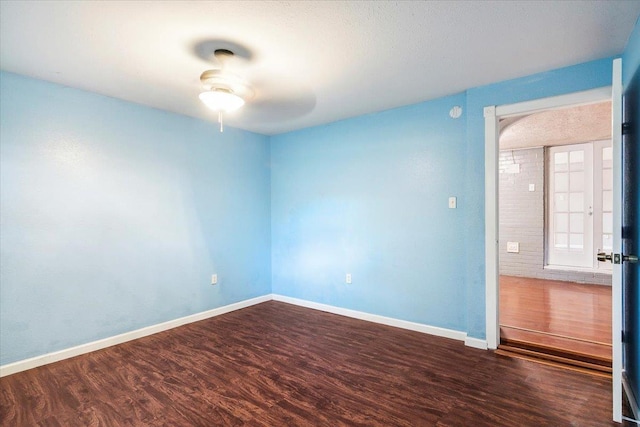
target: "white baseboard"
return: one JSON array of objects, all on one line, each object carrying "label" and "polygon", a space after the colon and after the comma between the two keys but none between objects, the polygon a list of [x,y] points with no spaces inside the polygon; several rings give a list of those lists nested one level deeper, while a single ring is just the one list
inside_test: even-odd
[{"label": "white baseboard", "polygon": [[171,329],[180,326],[220,315],[267,301],[273,300],[371,322],[457,340],[464,342],[466,346],[487,350],[487,341],[470,337],[464,332],[372,314],[275,294],[269,294],[250,299],[154,325],[73,347],[23,360],[0,366],[0,378],[12,374],[109,347]]},{"label": "white baseboard", "polygon": [[73,347],[0,366],[0,377],[2,377],[51,363],[66,359],[143,337],[167,330],[190,323],[221,315],[233,311],[271,300],[273,295],[266,295],[242,301],[191,315],[154,325]]},{"label": "white baseboard", "polygon": [[633,414],[634,419],[639,420],[639,416],[640,410],[638,404],[637,396],[635,394],[628,381],[629,381],[625,371],[622,375],[622,384]]},{"label": "white baseboard", "polygon": [[468,335],[464,332],[443,328],[377,315],[343,308],[290,297],[273,294],[273,300],[300,306],[358,319],[414,331],[457,340],[466,342]]},{"label": "white baseboard", "polygon": [[487,340],[480,339],[466,336],[468,337],[465,337],[465,345],[469,347],[485,350],[489,349],[488,348],[488,345]]}]

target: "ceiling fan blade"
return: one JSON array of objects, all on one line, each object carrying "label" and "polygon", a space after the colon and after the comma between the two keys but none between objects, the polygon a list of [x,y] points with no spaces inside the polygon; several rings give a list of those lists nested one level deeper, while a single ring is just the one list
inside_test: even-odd
[{"label": "ceiling fan blade", "polygon": [[262,123],[271,121],[292,119],[304,116],[312,111],[316,105],[316,96],[311,92],[307,92],[288,96],[278,96],[262,99],[256,99],[248,102],[245,106],[242,113],[243,119]]},{"label": "ceiling fan blade", "polygon": [[279,73],[269,72],[261,68],[253,68],[247,78],[254,90],[254,95],[251,99],[247,99],[243,114],[246,119],[257,122],[265,122],[291,119],[303,116],[314,110],[316,104],[316,94],[305,85],[298,82],[296,78],[289,76],[285,72]]}]

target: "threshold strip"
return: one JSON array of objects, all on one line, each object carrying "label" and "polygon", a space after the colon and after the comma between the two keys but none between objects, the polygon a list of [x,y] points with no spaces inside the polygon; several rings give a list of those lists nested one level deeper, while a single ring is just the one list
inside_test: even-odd
[{"label": "threshold strip", "polygon": [[576,337],[572,337],[565,335],[542,331],[535,330],[526,328],[506,325],[499,325],[502,327],[517,330],[534,333],[566,339],[588,343],[593,344],[601,345],[609,347],[612,347],[612,344],[591,340]]}]

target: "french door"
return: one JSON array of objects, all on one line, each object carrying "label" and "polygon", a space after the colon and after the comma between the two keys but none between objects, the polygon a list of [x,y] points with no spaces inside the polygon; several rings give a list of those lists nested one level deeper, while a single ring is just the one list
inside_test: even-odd
[{"label": "french door", "polygon": [[612,250],[612,148],[610,140],[550,147],[548,152],[547,167],[548,190],[547,195],[547,265],[570,268],[611,270],[610,264],[599,263],[595,253]]}]

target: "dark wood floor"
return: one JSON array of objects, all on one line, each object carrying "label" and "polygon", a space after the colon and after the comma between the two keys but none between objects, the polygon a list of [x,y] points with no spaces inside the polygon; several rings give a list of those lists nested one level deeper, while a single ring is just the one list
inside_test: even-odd
[{"label": "dark wood floor", "polygon": [[526,361],[502,357],[492,352],[465,347],[461,342],[361,321],[277,302],[268,302],[113,347],[0,379],[0,425],[5,426],[224,426],[228,425],[269,426],[503,426],[611,426],[611,380],[563,370]]},{"label": "dark wood floor", "polygon": [[596,285],[559,281],[507,276],[500,276],[500,316],[501,338],[533,343],[593,356],[606,360],[611,361],[612,344],[612,295],[610,286]]}]

